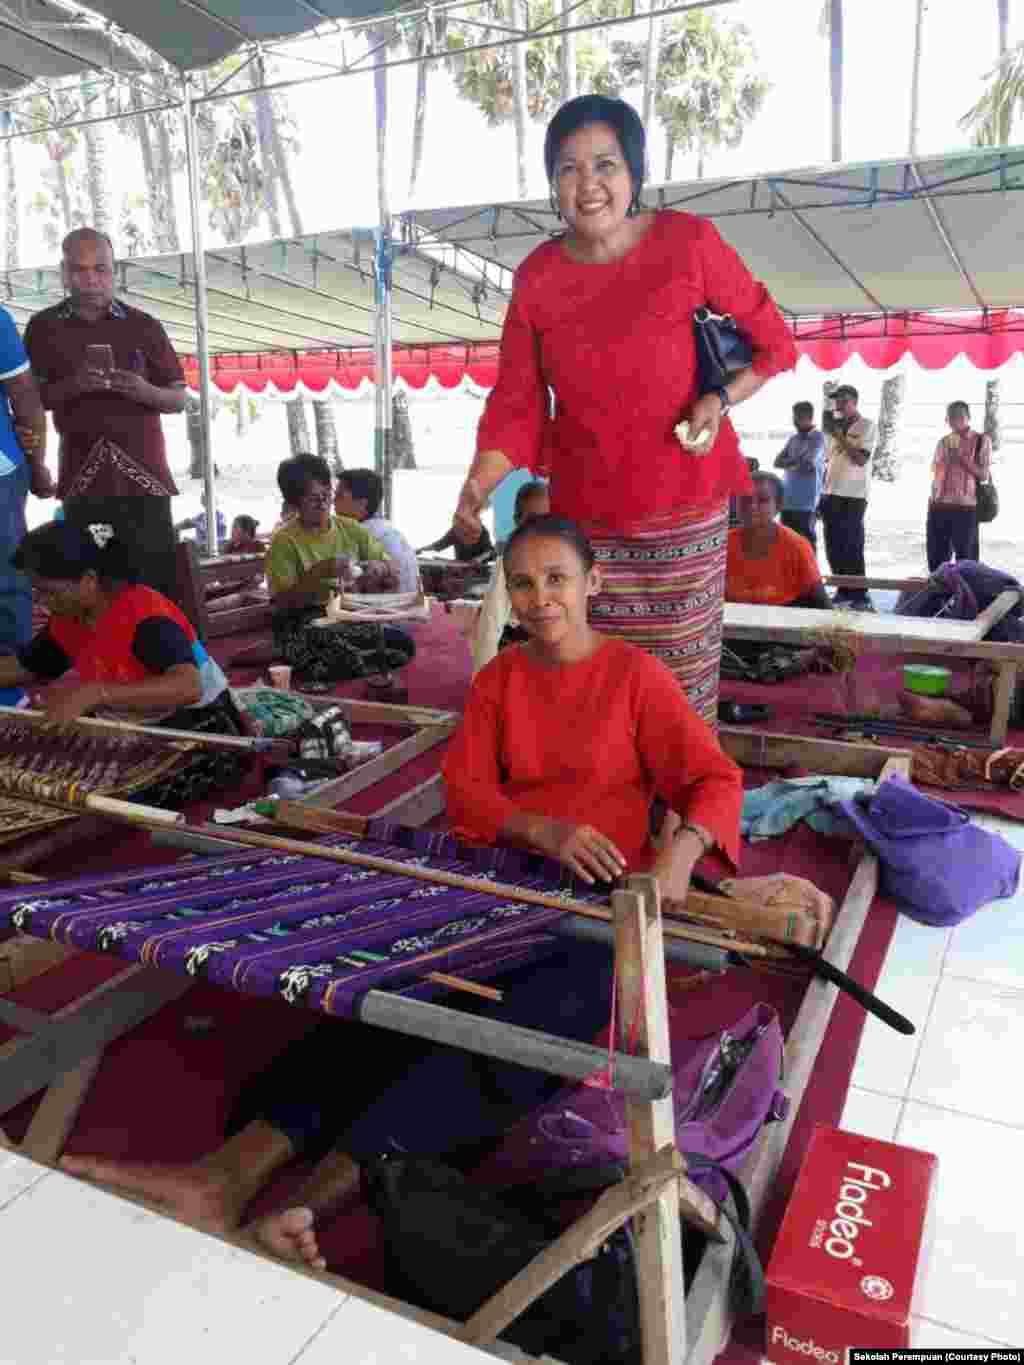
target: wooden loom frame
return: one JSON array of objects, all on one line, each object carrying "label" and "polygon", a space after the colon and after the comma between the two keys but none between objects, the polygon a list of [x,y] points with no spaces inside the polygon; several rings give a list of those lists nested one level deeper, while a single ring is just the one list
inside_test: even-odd
[{"label": "wooden loom frame", "polygon": [[[629,1102],[632,1177],[616,1199],[596,1205],[590,1223],[573,1224],[553,1251],[529,1266],[464,1325],[441,1318],[331,1274],[301,1270],[356,1296],[442,1331],[468,1344],[486,1345],[556,1277],[593,1251],[595,1241],[631,1216],[636,1217],[646,1365],[709,1365],[727,1342],[732,1323],[727,1294],[734,1239],[725,1220],[720,1220],[684,1301],[678,1247],[678,1211],[701,1223],[707,1208],[687,1180],[676,1190],[679,1171],[667,1152],[673,1141],[672,1103],[671,1099]],[[134,965],[55,1014],[47,1017],[0,999],[0,1019],[28,1033],[0,1047],[0,1107],[14,1065],[47,1090],[20,1149],[25,1155],[51,1164],[58,1158],[107,1045],[188,989],[192,982],[168,972]],[[654,1060],[668,1060],[668,1025],[661,931],[657,889],[651,878],[635,878],[627,891],[615,893],[616,945],[623,1008],[640,1019],[640,1052]],[[788,1119],[765,1127],[745,1174],[755,1224],[764,1206],[805,1093],[838,993],[836,987],[815,978],[810,980],[798,1015],[786,1041],[786,1082],[791,1101]],[[742,765],[779,769],[796,762],[816,772],[873,778],[909,772],[909,754],[870,745],[725,729],[719,733],[723,748]],[[866,850],[860,855],[824,956],[841,970],[848,967],[878,886],[878,860]],[[392,805],[388,813],[402,819],[401,801]],[[408,794],[414,814],[420,789]],[[244,1233],[232,1239],[253,1249]],[[230,847],[229,831],[221,848]]]},{"label": "wooden loom frame", "polygon": [[[997,674],[989,736],[994,748],[1005,744],[1018,669],[1024,665],[1024,645],[983,640],[983,636],[1016,604],[1022,594],[1005,590],[972,622],[945,622],[940,618],[891,618],[914,623],[927,622],[934,631],[933,638],[893,631],[883,634],[871,632],[873,617],[866,613],[847,623],[832,610],[725,603],[722,634],[725,640],[760,640],[806,646],[820,642],[821,634],[839,626],[853,630],[869,650],[918,657],[949,657],[992,664]],[[943,626],[973,626],[972,638],[943,636]]]}]

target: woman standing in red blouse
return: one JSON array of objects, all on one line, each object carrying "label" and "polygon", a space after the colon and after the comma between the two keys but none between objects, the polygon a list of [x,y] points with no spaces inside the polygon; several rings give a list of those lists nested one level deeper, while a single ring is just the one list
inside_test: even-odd
[{"label": "woman standing in red blouse", "polygon": [[[769,377],[794,365],[796,352],[784,321],[770,297],[709,222],[682,212],[641,210],[645,137],[638,115],[623,101],[591,95],[568,102],[546,130],[545,159],[555,213],[566,222],[566,232],[535,249],[518,268],[503,335],[499,374],[478,429],[477,452],[456,509],[455,525],[466,540],[478,535],[480,513],[493,489],[514,467],[528,467],[550,475],[552,511],[579,522],[592,542],[604,576],[604,588],[591,607],[593,626],[643,646],[669,666],[704,719],[715,721],[724,587],[728,496],[751,488],[727,410],[758,391]],[[704,305],[732,316],[753,347],[753,364],[717,392],[700,395],[692,317]],[[682,445],[673,430],[684,417],[689,420],[689,443]]]}]

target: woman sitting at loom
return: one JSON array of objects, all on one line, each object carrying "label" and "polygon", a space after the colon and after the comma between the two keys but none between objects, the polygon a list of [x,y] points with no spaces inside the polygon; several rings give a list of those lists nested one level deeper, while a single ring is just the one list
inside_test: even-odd
[{"label": "woman sitting at loom", "polygon": [[778,523],[785,490],[781,478],[769,472],[756,472],[752,474],[754,490],[752,498],[741,500],[741,524],[728,532],[726,583],[726,601],[777,606],[797,606],[831,609],[831,602],[824,588],[813,548],[803,536]]},{"label": "woman sitting at loom", "polygon": [[[510,842],[547,853],[589,883],[612,881],[634,871],[652,871],[669,897],[685,897],[693,865],[711,847],[736,862],[742,778],[664,665],[634,645],[594,632],[587,621],[588,602],[601,585],[590,544],[573,522],[547,516],[525,522],[511,536],[502,557],[513,607],[530,638],[501,652],[473,682],[461,727],[443,765],[455,832],[475,842]],[[259,1078],[259,1094],[234,1115],[234,1135],[218,1150],[190,1168],[129,1164],[87,1157],[65,1158],[66,1170],[154,1198],[178,1216],[220,1233],[239,1226],[246,1206],[276,1170],[297,1155],[320,1159],[292,1207],[262,1219],[252,1230],[264,1246],[285,1257],[322,1267],[313,1220],[358,1186],[360,1163],[387,1151],[439,1154],[495,1139],[554,1092],[560,1082],[538,1072],[332,1019],[292,1046]],[[553,955],[497,978],[505,996],[500,1004],[453,1001],[457,1008],[575,1040],[591,1041],[610,1017],[613,963],[607,947],[574,941]],[[682,821],[674,839],[658,850],[648,836],[650,806],[659,794]]]},{"label": "woman sitting at loom", "polygon": [[[54,521],[26,534],[11,561],[15,568],[29,575],[34,591],[51,614],[44,629],[15,654],[0,659],[0,677],[21,684],[58,679],[74,668],[79,679],[69,686],[49,690],[42,701],[49,717],[59,724],[100,709],[129,714],[133,720],[188,729],[241,733],[223,672],[201,644],[192,625],[176,605],[161,594],[137,581],[131,550],[115,538],[111,525],[93,523],[86,531]],[[223,715],[231,724],[214,726],[207,722]]]}]

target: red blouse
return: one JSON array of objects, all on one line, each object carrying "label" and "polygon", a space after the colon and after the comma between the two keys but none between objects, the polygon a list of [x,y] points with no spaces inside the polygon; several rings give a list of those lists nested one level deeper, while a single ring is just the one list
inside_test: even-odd
[{"label": "red blouse", "polygon": [[738,857],[742,780],[740,769],[721,749],[711,731],[692,709],[676,679],[660,661],[625,641],[609,638],[588,659],[556,667],[542,666],[525,648],[514,646],[500,652],[474,679],[461,723],[442,765],[453,832],[473,842],[493,844],[510,816],[518,810],[596,827],[619,846],[633,872],[649,867],[654,855],[648,832],[651,802],[657,794],[683,817],[711,831],[720,850],[733,866]]},{"label": "red blouse", "polygon": [[[541,244],[519,266],[503,331],[498,380],[488,399],[478,430],[477,450],[501,450],[514,465],[550,473],[552,510],[590,527],[618,531],[680,511],[705,506],[751,488],[731,421],[725,420],[712,450],[700,456],[681,449],[673,430],[699,396],[692,314],[702,304],[731,315],[753,346],[753,370],[766,378],[796,365],[796,349],[786,323],[767,292],[707,219],[662,209],[641,241],[625,256],[604,266],[574,262],[559,239]],[[554,416],[549,416],[549,388],[555,392]]]}]

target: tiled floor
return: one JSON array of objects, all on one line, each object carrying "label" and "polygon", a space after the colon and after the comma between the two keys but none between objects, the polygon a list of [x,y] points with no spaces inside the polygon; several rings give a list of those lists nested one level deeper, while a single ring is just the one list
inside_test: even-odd
[{"label": "tiled floor", "polygon": [[[1024,1087],[1020,1080],[1024,1050],[1024,893],[986,908],[954,930],[935,930],[901,918],[876,992],[918,1024],[918,1034],[905,1040],[873,1020],[866,1027],[841,1125],[847,1129],[936,1153],[939,1159],[936,1238],[913,1345],[950,1348],[1020,1344],[1024,1339],[1024,1194],[1019,1168],[1024,1150]],[[1024,826],[981,817],[978,821],[1024,851]]]}]

